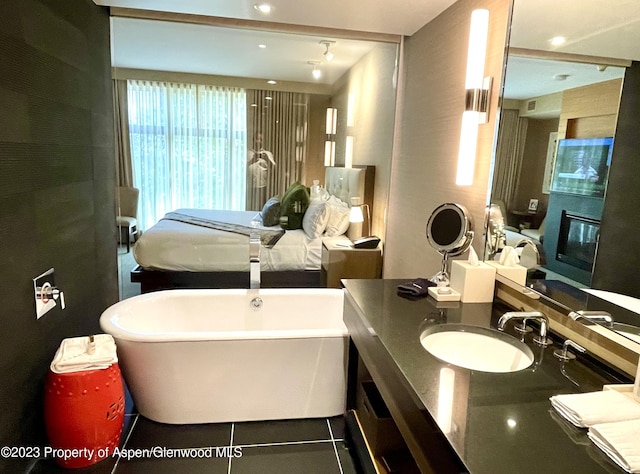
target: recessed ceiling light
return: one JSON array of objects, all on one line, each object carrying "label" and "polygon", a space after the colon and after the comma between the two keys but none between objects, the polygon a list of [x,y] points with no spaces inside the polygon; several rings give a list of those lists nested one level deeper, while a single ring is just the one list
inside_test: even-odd
[{"label": "recessed ceiling light", "polygon": [[271,11],[271,6],[268,4],[264,3],[262,4],[254,4],[253,7],[255,10],[263,14],[269,14]]},{"label": "recessed ceiling light", "polygon": [[260,44],[257,46],[261,49],[266,49],[267,47],[267,45],[265,44]]},{"label": "recessed ceiling light", "polygon": [[257,104],[253,103],[252,102],[251,107],[257,107]]},{"label": "recessed ceiling light", "polygon": [[273,85],[277,84],[278,83],[274,80],[268,80],[267,83]]},{"label": "recessed ceiling light", "polygon": [[562,36],[556,36],[551,39],[550,42],[553,46],[558,46],[565,43],[566,42],[566,38]]},{"label": "recessed ceiling light", "polygon": [[568,74],[557,74],[553,76],[553,79],[557,81],[563,81],[567,79],[567,78],[571,76]]},{"label": "recessed ceiling light", "polygon": [[265,99],[265,100],[269,100],[267,101],[274,99],[270,96],[266,96]]}]

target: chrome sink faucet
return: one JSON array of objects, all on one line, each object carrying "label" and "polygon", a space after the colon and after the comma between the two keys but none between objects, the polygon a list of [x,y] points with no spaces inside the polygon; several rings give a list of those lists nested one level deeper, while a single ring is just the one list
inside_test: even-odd
[{"label": "chrome sink faucet", "polygon": [[260,244],[261,246],[260,234],[252,232],[249,238],[249,252],[250,274],[250,289],[259,289],[261,280],[260,269]]},{"label": "chrome sink faucet", "polygon": [[570,312],[568,316],[572,318],[573,320],[586,319],[593,322],[601,322],[606,324],[607,326],[612,327],[614,322],[613,318],[609,312],[603,311],[593,311],[581,310],[573,312],[575,311]]},{"label": "chrome sink faucet", "polygon": [[526,322],[530,320],[535,320],[539,322],[540,326],[540,330],[539,335],[534,337],[533,340],[536,344],[544,347],[550,345],[552,341],[547,337],[547,333],[549,324],[547,316],[542,313],[537,311],[529,312],[517,312],[515,311],[511,312],[507,312],[500,317],[498,321],[498,330],[503,331],[506,324],[510,319],[522,319],[522,325],[514,328],[519,332],[524,333],[531,331],[526,325]]}]

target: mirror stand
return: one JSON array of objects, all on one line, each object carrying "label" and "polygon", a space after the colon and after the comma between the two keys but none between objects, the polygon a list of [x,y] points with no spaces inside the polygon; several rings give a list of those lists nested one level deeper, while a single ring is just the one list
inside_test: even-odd
[{"label": "mirror stand", "polygon": [[449,252],[442,252],[442,263],[440,271],[434,275],[431,279],[432,282],[436,283],[436,286],[440,287],[444,287],[449,286],[450,281],[448,268],[449,268]]}]

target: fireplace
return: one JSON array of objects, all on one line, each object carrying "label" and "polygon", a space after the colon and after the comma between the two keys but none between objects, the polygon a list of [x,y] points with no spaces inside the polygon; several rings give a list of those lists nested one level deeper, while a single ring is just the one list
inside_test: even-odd
[{"label": "fireplace", "polygon": [[593,267],[599,235],[600,221],[596,219],[575,214],[563,210],[561,218],[556,258],[559,261],[586,271],[591,272]]}]

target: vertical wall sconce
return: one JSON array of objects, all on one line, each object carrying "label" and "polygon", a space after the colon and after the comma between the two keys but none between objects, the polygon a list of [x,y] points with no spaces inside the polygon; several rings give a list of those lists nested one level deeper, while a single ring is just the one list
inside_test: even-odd
[{"label": "vertical wall sconce", "polygon": [[325,158],[324,162],[325,166],[334,166],[335,162],[335,138],[337,131],[337,108],[328,107],[326,114],[326,130],[325,153]]},{"label": "vertical wall sconce", "polygon": [[353,164],[354,144],[354,136],[348,135],[345,139],[345,168],[352,168]]},{"label": "vertical wall sconce", "polygon": [[466,78],[465,84],[466,92],[465,110],[463,114],[456,181],[456,185],[465,186],[472,185],[474,176],[478,129],[478,125],[487,121],[488,102],[491,83],[491,77],[484,78],[484,71],[488,33],[489,11],[485,9],[479,9],[472,12],[468,52]]},{"label": "vertical wall sconce", "polygon": [[337,108],[333,108],[329,107],[326,113],[326,134],[331,135],[335,135],[337,130]]}]

